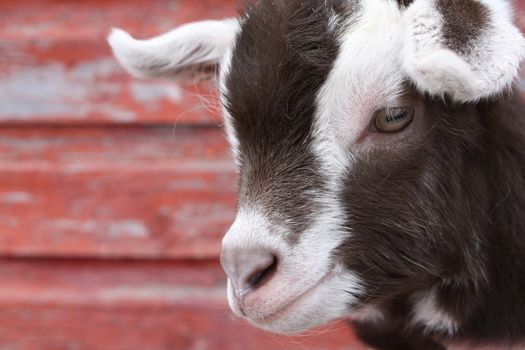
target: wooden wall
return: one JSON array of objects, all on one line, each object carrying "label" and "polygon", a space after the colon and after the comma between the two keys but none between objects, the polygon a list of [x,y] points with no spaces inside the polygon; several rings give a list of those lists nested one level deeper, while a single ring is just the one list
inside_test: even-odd
[{"label": "wooden wall", "polygon": [[[234,216],[236,182],[212,87],[204,85],[177,86],[169,83],[150,80],[137,81],[128,77],[112,58],[104,39],[111,26],[122,27],[137,36],[148,37],[193,20],[235,15],[235,0],[17,0],[0,0],[0,350],[109,349],[113,350],[232,349],[362,349],[343,322],[305,336],[290,338],[263,333],[233,318],[225,303],[225,277],[218,263],[221,238]],[[518,0],[517,5],[523,8],[525,0]],[[525,28],[524,15],[520,19]]]}]

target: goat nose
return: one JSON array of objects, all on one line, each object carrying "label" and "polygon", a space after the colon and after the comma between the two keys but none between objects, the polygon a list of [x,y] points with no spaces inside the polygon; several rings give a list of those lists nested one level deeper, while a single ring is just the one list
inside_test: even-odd
[{"label": "goat nose", "polygon": [[236,297],[240,299],[246,294],[257,289],[270,280],[277,268],[277,257],[269,251],[262,248],[257,249],[233,250],[223,249],[221,256],[221,264],[232,283]]}]

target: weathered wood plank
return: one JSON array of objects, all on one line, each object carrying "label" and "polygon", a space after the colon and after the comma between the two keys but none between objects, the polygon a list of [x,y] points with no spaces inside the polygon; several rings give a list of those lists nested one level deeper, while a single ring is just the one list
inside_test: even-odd
[{"label": "weathered wood plank", "polygon": [[234,216],[236,181],[227,145],[221,130],[203,128],[191,129],[156,128],[64,129],[59,128],[37,129],[0,129],[0,233],[0,255],[31,256],[97,256],[153,258],[201,258],[216,257],[220,250],[220,240]]},{"label": "weathered wood plank", "polygon": [[225,299],[224,278],[216,261],[187,264],[169,262],[69,261],[37,260],[30,261],[0,260],[0,278],[2,285],[0,292],[0,348],[23,350],[69,349],[126,350],[180,350],[200,349],[204,350],[315,349],[361,349],[348,326],[342,322],[312,333],[308,336],[286,337],[264,333],[241,321],[233,318],[227,308]]},{"label": "weathered wood plank", "polygon": [[301,350],[310,349],[323,350],[362,350],[366,348],[357,342],[350,328],[342,322],[312,332],[308,335],[289,337],[262,332],[243,322],[232,320],[229,314],[220,307],[209,302],[198,301],[193,305],[177,305],[159,308],[123,307],[84,307],[63,305],[55,307],[29,306],[21,307],[3,306],[0,312],[0,348],[22,350],[55,350],[59,349],[98,350],[238,350]]},{"label": "weathered wood plank", "polygon": [[159,0],[149,1],[143,0],[128,2],[115,0],[103,1],[96,0],[82,1],[25,0],[21,1],[0,1],[0,123],[52,123],[75,124],[111,123],[120,124],[153,123],[183,123],[210,125],[216,124],[220,119],[215,107],[217,103],[215,93],[206,85],[195,86],[191,85],[181,86],[168,82],[148,80],[136,80],[128,76],[112,57],[105,39],[111,27],[122,27],[139,37],[146,37],[158,34],[187,22],[208,18],[221,18],[235,14],[234,1],[218,0],[193,1],[189,0],[167,1]]},{"label": "weathered wood plank", "polygon": [[56,306],[65,305],[84,307],[162,307],[173,305],[192,305],[195,300],[199,300],[222,305],[226,311],[225,296],[225,283],[226,277],[217,260],[189,261],[155,260],[132,260],[52,259],[5,259],[0,259],[0,278],[2,285],[0,292],[0,311],[5,305],[34,306]]}]

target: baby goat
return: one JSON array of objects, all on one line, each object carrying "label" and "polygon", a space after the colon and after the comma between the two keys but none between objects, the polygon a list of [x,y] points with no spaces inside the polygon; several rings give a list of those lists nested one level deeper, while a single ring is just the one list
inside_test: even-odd
[{"label": "baby goat", "polygon": [[134,75],[179,79],[208,79],[217,75],[226,128],[240,174],[237,218],[224,238],[221,262],[228,276],[228,300],[233,311],[258,326],[275,332],[295,333],[341,318],[350,318],[362,339],[377,349],[433,349],[525,346],[525,117],[514,82],[525,53],[525,41],[514,23],[510,3],[502,0],[269,0],[250,5],[239,19],[196,22],[149,40],[136,40],[121,30],[114,30],[108,39],[119,62]]}]

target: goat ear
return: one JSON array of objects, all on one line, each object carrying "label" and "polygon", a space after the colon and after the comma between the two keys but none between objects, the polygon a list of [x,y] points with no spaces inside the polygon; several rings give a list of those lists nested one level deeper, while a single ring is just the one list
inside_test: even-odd
[{"label": "goat ear", "polygon": [[234,18],[220,21],[204,21],[187,24],[159,36],[146,40],[136,40],[123,30],[113,29],[108,38],[109,43],[115,56],[124,68],[133,75],[139,77],[161,77],[179,80],[204,80],[213,78],[216,74],[220,62],[228,50],[233,44],[238,23]]},{"label": "goat ear", "polygon": [[521,33],[513,23],[513,17],[509,2],[503,0],[415,0],[406,10],[403,16],[405,28],[405,41],[403,51],[403,65],[410,78],[421,91],[439,96],[448,95],[458,102],[471,102],[501,94],[507,91],[518,74],[520,62],[525,56],[525,41]]}]

